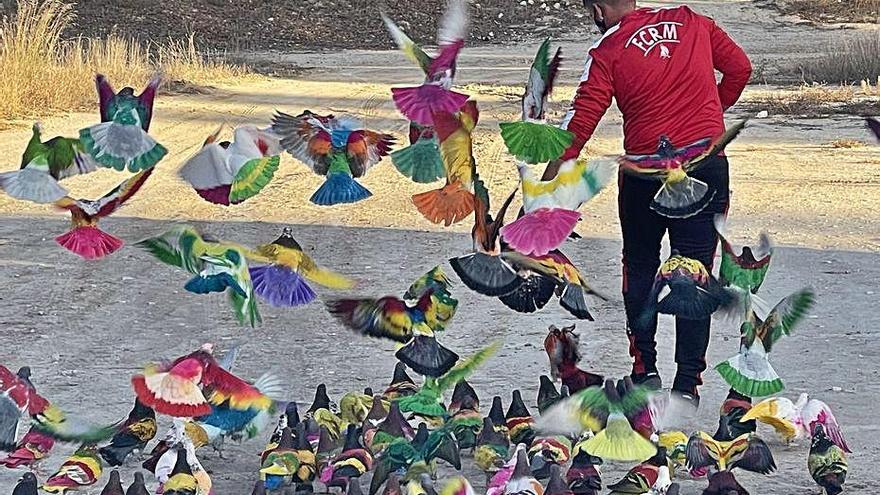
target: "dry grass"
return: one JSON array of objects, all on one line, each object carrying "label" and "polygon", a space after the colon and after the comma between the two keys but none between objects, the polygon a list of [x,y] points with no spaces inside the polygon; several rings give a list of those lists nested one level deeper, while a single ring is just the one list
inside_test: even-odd
[{"label": "dry grass", "polygon": [[834,85],[806,84],[794,89],[788,89],[761,91],[748,95],[743,105],[756,112],[764,110],[773,115],[794,115],[810,117],[816,117],[834,114],[846,114],[871,115],[875,113],[880,102],[880,79],[877,86],[863,80],[860,85]]},{"label": "dry grass", "polygon": [[803,68],[805,84],[795,89],[763,92],[753,95],[744,103],[756,111],[765,110],[772,114],[798,115],[812,117],[833,114],[875,115],[880,104],[880,29],[844,39],[826,54],[818,58],[808,67]]},{"label": "dry grass", "polygon": [[838,139],[831,142],[830,144],[833,148],[842,149],[848,149],[861,148],[867,146],[865,142],[857,140],[851,139]]},{"label": "dry grass", "polygon": [[822,21],[867,22],[877,22],[880,17],[880,0],[788,0],[778,7],[784,12],[794,14],[808,19]]},{"label": "dry grass", "polygon": [[873,30],[844,37],[825,54],[817,58],[807,66],[803,67],[804,78],[807,82],[830,83],[853,83],[864,79],[874,80],[880,77],[880,30]]},{"label": "dry grass", "polygon": [[876,84],[872,84],[871,80],[865,79],[860,82],[860,86],[863,96],[872,96],[880,98],[880,75],[876,79]]},{"label": "dry grass", "polygon": [[77,109],[94,104],[96,99],[93,78],[96,72],[105,73],[118,88],[128,84],[139,89],[155,71],[161,71],[167,80],[203,84],[235,78],[244,74],[245,69],[207,58],[196,50],[192,37],[185,41],[172,41],[162,44],[146,45],[116,36],[111,36],[105,39],[86,39],[64,40],[61,35],[75,17],[73,5],[59,0],[18,0],[17,13],[13,19],[4,18],[0,24],[0,101],[0,123],[16,119],[30,119],[46,114]]}]

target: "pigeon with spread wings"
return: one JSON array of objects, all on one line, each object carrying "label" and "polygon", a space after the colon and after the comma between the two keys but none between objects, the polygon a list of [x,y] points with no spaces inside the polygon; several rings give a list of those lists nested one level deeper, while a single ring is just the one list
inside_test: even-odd
[{"label": "pigeon with spread wings", "polygon": [[550,40],[548,37],[542,44],[530,69],[528,82],[522,100],[522,121],[500,123],[501,134],[509,152],[519,160],[532,164],[542,163],[559,158],[572,143],[574,136],[571,132],[545,123],[545,114],[547,102],[553,89],[562,59],[562,49],[558,49],[551,59],[550,54]]},{"label": "pigeon with spread wings", "polygon": [[31,371],[29,367],[22,367],[15,374],[0,364],[0,451],[11,451],[15,446],[15,439],[20,418],[24,415],[30,416],[33,426],[28,435],[34,434],[40,438],[34,440],[50,447],[49,438],[66,442],[98,442],[110,438],[117,429],[113,426],[96,426],[78,417],[70,416],[41,396],[30,381]]},{"label": "pigeon with spread wings", "polygon": [[446,274],[440,266],[436,266],[414,282],[404,294],[404,299],[410,301],[417,301],[421,296],[430,291],[432,302],[436,312],[438,329],[445,329],[454,315],[458,305],[458,300],[452,296],[451,289],[453,285]]},{"label": "pigeon with spread wings", "polygon": [[523,264],[517,259],[512,259],[506,256],[507,252],[503,252],[507,262],[517,273],[522,282],[516,289],[509,293],[498,297],[503,304],[514,311],[522,313],[534,313],[544,308],[552,298],[556,290],[557,285],[555,279],[540,272],[532,270],[530,260]]},{"label": "pigeon with spread wings", "polygon": [[138,242],[137,246],[149,252],[160,261],[185,270],[194,275],[185,285],[186,290],[198,294],[206,294],[214,292],[226,292],[237,319],[241,323],[255,327],[261,320],[246,257],[248,250],[240,246],[202,236],[195,228],[186,225],[173,227],[161,235]]},{"label": "pigeon with spread wings", "polygon": [[479,110],[475,101],[469,100],[458,113],[435,113],[434,131],[439,139],[439,150],[444,167],[446,182],[443,187],[414,195],[411,200],[421,214],[432,223],[449,226],[462,220],[474,211],[474,200],[475,161],[473,155],[472,133],[479,119]]},{"label": "pigeon with spread wings", "polygon": [[133,376],[131,380],[133,388],[140,402],[153,409],[158,413],[176,417],[194,417],[210,414],[214,410],[212,406],[222,405],[231,410],[237,410],[243,413],[267,411],[273,407],[273,400],[254,386],[223,369],[213,357],[213,345],[206,344],[193,353],[180,357],[169,363],[154,363],[149,365],[140,373]]},{"label": "pigeon with spread wings", "polygon": [[757,404],[741,418],[741,422],[756,420],[772,426],[785,441],[791,441],[814,436],[816,428],[821,426],[825,435],[835,444],[847,452],[851,452],[843,436],[842,430],[829,406],[821,400],[810,398],[808,394],[802,392],[796,403],[784,397],[776,397],[767,399]]},{"label": "pigeon with spread wings", "polygon": [[460,361],[448,372],[438,378],[427,376],[416,394],[400,398],[396,401],[402,413],[413,413],[424,418],[435,418],[442,419],[450,416],[443,396],[447,391],[460,383],[473,373],[498,350],[500,344],[496,342],[478,351],[472,355]]},{"label": "pigeon with spread wings", "polygon": [[99,74],[95,77],[100,106],[101,123],[81,130],[79,134],[84,148],[101,166],[108,167],[121,171],[127,168],[131,172],[138,172],[152,167],[167,154],[166,148],[157,142],[147,133],[153,116],[153,104],[160,81],[158,76],[151,79],[142,94],[135,96],[133,88],[126,87],[116,93],[104,75]]},{"label": "pigeon with spread wings", "polygon": [[250,125],[235,127],[233,141],[217,142],[223,126],[207,138],[202,148],[182,166],[178,173],[205,200],[212,203],[227,206],[240,203],[258,194],[272,179],[279,166],[281,149],[279,138],[267,130]]},{"label": "pigeon with spread wings", "polygon": [[99,219],[109,216],[120,208],[137,193],[153,172],[152,168],[140,172],[121,183],[111,191],[98,200],[76,199],[66,196],[54,203],[56,207],[71,212],[72,229],[68,232],[55,238],[56,242],[66,249],[86,259],[92,260],[102,258],[120,249],[124,244],[122,240],[103,231],[97,227]]},{"label": "pigeon with spread wings", "polygon": [[421,68],[425,75],[425,83],[416,87],[400,87],[392,88],[392,97],[398,109],[410,120],[422,125],[434,125],[434,115],[441,112],[450,113],[456,112],[467,102],[468,96],[451,90],[456,72],[457,58],[464,45],[468,30],[468,0],[449,0],[446,11],[439,24],[438,41],[439,51],[435,57],[430,56],[401,30],[390,18],[383,14],[383,19],[394,41],[407,57]]},{"label": "pigeon with spread wings", "polygon": [[790,295],[781,301],[771,310],[766,319],[762,320],[750,306],[747,310],[747,316],[741,327],[742,338],[738,355],[716,365],[715,369],[735,391],[748,397],[762,397],[780,392],[785,388],[783,382],[769,361],[769,355],[775,343],[784,336],[790,335],[796,325],[803,321],[815,302],[815,293],[810,289],[803,289]]},{"label": "pigeon with spread wings", "polygon": [[42,142],[42,127],[40,123],[35,123],[32,128],[32,136],[22,156],[20,170],[0,173],[0,189],[13,198],[40,203],[49,203],[59,200],[67,194],[67,190],[59,184],[59,180],[92,172],[97,169],[97,163],[85,151],[79,139],[56,137]]},{"label": "pigeon with spread wings", "polygon": [[588,163],[583,160],[569,160],[561,165],[558,173],[553,179],[546,181],[536,178],[525,162],[519,162],[518,167],[522,181],[523,207],[524,215],[501,229],[502,238],[512,248],[524,254],[542,256],[558,248],[571,234],[582,216],[577,210],[601,192],[614,175],[615,167],[614,162],[601,160]]},{"label": "pigeon with spread wings", "polygon": [[729,316],[743,320],[751,318],[752,311],[756,309],[765,315],[770,309],[769,304],[757,294],[764,281],[769,270],[774,251],[774,246],[769,236],[762,232],[759,237],[759,243],[755,246],[743,245],[739,254],[734,249],[732,243],[728,240],[726,215],[719,214],[714,217],[715,226],[721,245],[721,260],[718,279],[721,284],[734,290],[738,297],[738,304],[727,312]]},{"label": "pigeon with spread wings", "polygon": [[523,281],[517,274],[516,270],[501,256],[502,252],[499,232],[504,223],[505,214],[517,191],[510,194],[494,217],[489,213],[490,203],[488,191],[480,178],[474,172],[475,208],[474,226],[472,230],[473,253],[449,259],[449,263],[465,285],[476,292],[491,297],[504,296],[519,288]]},{"label": "pigeon with spread wings", "polygon": [[433,291],[428,290],[412,305],[394,296],[388,296],[377,299],[335,299],[327,302],[328,310],[347,327],[365,336],[387,339],[404,344],[395,354],[400,361],[419,373],[427,376],[440,377],[450,370],[458,360],[458,355],[436,342],[435,331],[442,328],[437,317],[437,309],[432,299]]},{"label": "pigeon with spread wings", "polygon": [[517,272],[523,280],[522,286],[512,292],[498,298],[507,306],[519,312],[533,312],[543,307],[555,294],[559,299],[560,305],[574,317],[579,319],[594,320],[584,297],[588,294],[607,301],[607,297],[592,289],[587,283],[582,273],[565,254],[558,250],[551,251],[545,255],[524,255],[512,250],[503,250],[502,256]]},{"label": "pigeon with spread wings", "polygon": [[390,153],[394,140],[393,136],[365,129],[357,119],[347,116],[319,115],[307,110],[296,117],[277,111],[272,121],[272,131],[280,137],[281,146],[295,158],[311,168],[317,174],[326,177],[326,182],[309,198],[312,203],[323,206],[330,206],[343,203],[352,203],[368,198],[372,193],[354,179],[363,177],[369,169]]},{"label": "pigeon with spread wings", "polygon": [[595,386],[586,388],[559,402],[544,412],[537,421],[537,429],[546,433],[571,434],[590,430],[596,435],[583,442],[582,446],[588,453],[608,460],[631,461],[641,462],[656,455],[657,447],[633,429],[629,419],[648,407],[651,395],[650,391],[642,387],[633,386],[630,379],[627,377],[616,384],[613,380],[607,379],[602,387]]},{"label": "pigeon with spread wings", "polygon": [[776,465],[771,451],[768,445],[756,435],[751,433],[744,434],[731,441],[717,441],[707,433],[699,431],[692,434],[687,444],[687,467],[692,471],[708,468],[719,471],[731,471],[738,468],[743,470],[766,475],[776,470]]},{"label": "pigeon with spread wings", "polygon": [[414,122],[409,123],[409,146],[395,151],[391,153],[392,163],[399,172],[417,184],[426,184],[434,182],[445,177],[445,169],[439,146],[439,137],[432,126],[422,126]]},{"label": "pigeon with spread wings", "polygon": [[308,284],[307,280],[332,289],[347,289],[354,286],[354,282],[344,276],[321,267],[307,254],[293,236],[291,228],[285,226],[279,238],[270,243],[258,246],[254,252],[271,263],[249,268],[255,292],[259,297],[275,307],[293,307],[306,304],[318,297]]},{"label": "pigeon with spread wings", "polygon": [[663,183],[650,205],[651,209],[664,216],[672,218],[687,218],[695,215],[704,209],[713,199],[717,191],[713,190],[705,183],[688,175],[714,158],[734,139],[744,127],[747,119],[734,124],[721,135],[714,139],[708,138],[680,148],[675,148],[667,136],[661,136],[657,153],[649,155],[625,155],[617,159],[622,171],[635,176],[658,180]]},{"label": "pigeon with spread wings", "polygon": [[272,416],[275,412],[275,401],[280,399],[283,394],[283,382],[276,376],[270,372],[262,374],[251,386],[272,401],[268,406],[262,405],[254,407],[244,408],[235,406],[228,401],[217,404],[211,403],[211,413],[193,419],[194,423],[204,431],[210,445],[222,456],[222,447],[227,439],[237,442],[242,442],[253,438],[261,433],[270,425]]},{"label": "pigeon with spread wings", "polygon": [[699,260],[685,257],[673,251],[672,255],[660,266],[644,311],[640,318],[643,322],[651,319],[658,313],[668,314],[687,319],[698,320],[708,318],[720,308],[728,308],[737,302],[736,292],[722,286]]},{"label": "pigeon with spread wings", "polygon": [[726,219],[725,215],[716,215],[715,220],[716,231],[718,232],[721,246],[721,262],[719,276],[719,281],[724,285],[733,287],[753,295],[759,290],[769,269],[774,249],[771,239],[766,233],[760,233],[759,243],[756,247],[748,246],[743,246],[739,255],[735,251],[733,246],[727,238]]}]

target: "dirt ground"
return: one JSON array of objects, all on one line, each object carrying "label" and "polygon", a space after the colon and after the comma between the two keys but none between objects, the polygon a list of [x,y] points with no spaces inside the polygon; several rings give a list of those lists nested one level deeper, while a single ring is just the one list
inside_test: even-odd
[{"label": "dirt ground", "polygon": [[[52,239],[67,229],[65,214],[0,197],[0,277],[8,288],[0,293],[1,362],[10,368],[32,365],[37,388],[61,407],[105,421],[121,420],[131,407],[130,375],[148,361],[179,356],[210,340],[222,347],[243,344],[236,373],[250,380],[271,369],[287,379],[290,399],[309,403],[314,385],[324,380],[334,397],[369,385],[379,389],[390,379],[392,345],[355,337],[330,320],[320,303],[285,312],[262,305],[265,325],[253,331],[237,327],[222,297],[197,296],[182,290],[186,275],[159,264],[137,249],[126,249],[102,261],[87,263],[58,247]],[[860,118],[800,119],[771,115],[753,123],[729,149],[734,196],[730,222],[735,242],[751,241],[764,229],[782,245],[766,285],[766,298],[775,300],[802,286],[814,286],[820,298],[809,320],[774,350],[774,364],[788,386],[788,397],[806,391],[832,404],[853,449],[846,493],[872,493],[872,468],[880,459],[874,403],[880,392],[878,286],[880,275],[880,149],[871,141]],[[319,262],[359,279],[359,287],[343,294],[373,296],[401,293],[417,275],[469,249],[469,222],[448,230],[429,225],[411,206],[410,195],[430,188],[406,182],[386,160],[362,181],[375,195],[356,205],[323,210],[307,201],[321,179],[288,157],[265,192],[242,205],[228,209],[203,202],[177,178],[176,170],[218,124],[266,123],[274,109],[296,112],[305,109],[360,113],[372,127],[402,135],[404,124],[388,98],[391,85],[418,82],[418,73],[396,52],[343,51],[334,53],[271,55],[271,62],[299,68],[294,79],[260,79],[199,94],[159,97],[152,134],[171,151],[138,196],[102,227],[130,243],[159,232],[176,222],[191,222],[219,237],[250,245],[274,239],[283,225],[293,225],[297,239]],[[503,339],[505,347],[471,380],[486,404],[496,393],[508,400],[516,386],[534,400],[538,375],[548,371],[541,344],[548,325],[570,323],[570,318],[552,304],[536,315],[513,314],[496,300],[481,297],[458,285],[459,311],[443,341],[464,355],[492,340]],[[536,43],[513,46],[470,48],[463,56],[459,81],[480,102],[482,117],[477,138],[478,162],[496,201],[516,186],[516,171],[497,134],[497,123],[518,116],[517,97]],[[774,70],[822,50],[834,32],[789,21],[748,2],[704,1],[695,7],[712,15],[742,43],[758,65]],[[600,291],[619,293],[619,235],[615,207],[616,190],[613,185],[584,210],[583,239],[564,248]],[[579,323],[586,366],[614,377],[629,371],[621,301],[618,295],[605,304],[594,300],[596,323]],[[785,447],[768,434],[780,470],[767,478],[740,474],[740,481],[754,493],[818,494],[806,470],[806,445]],[[250,493],[263,438],[229,448],[231,463],[208,452],[200,453],[220,495]],[[568,56],[551,117],[560,118],[580,72],[587,40],[571,35],[560,40]],[[693,428],[714,431],[718,405],[727,389],[716,373],[708,371],[702,391],[704,405]],[[620,115],[612,111],[587,149],[591,156],[621,151]],[[119,173],[103,171],[66,182],[77,196],[98,197],[123,179]],[[710,366],[736,352],[738,330],[717,322],[709,354]],[[15,168],[30,130],[24,128],[0,132],[0,152],[7,157],[3,170]],[[45,120],[46,133],[72,136],[97,114],[73,114]],[[672,376],[672,323],[664,319],[661,326],[661,371],[668,382]],[[20,473],[0,470],[0,491],[9,492]],[[629,466],[617,465],[604,469],[605,482],[615,482]],[[52,472],[72,448],[62,447],[43,466]],[[841,150],[830,143],[840,139],[859,140],[866,146]],[[705,481],[685,482],[684,494],[698,493]],[[466,460],[466,473],[481,490],[482,479]],[[727,117],[734,121],[745,112],[735,107]],[[744,98],[768,89],[750,86]]]}]

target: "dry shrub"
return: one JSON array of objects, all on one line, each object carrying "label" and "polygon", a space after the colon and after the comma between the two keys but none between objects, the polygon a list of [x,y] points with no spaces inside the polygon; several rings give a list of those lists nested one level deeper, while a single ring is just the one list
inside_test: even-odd
[{"label": "dry shrub", "polygon": [[236,79],[249,73],[246,67],[239,65],[231,65],[218,58],[210,58],[196,48],[194,34],[190,33],[185,40],[174,40],[170,39],[165,43],[156,45],[155,65],[172,80],[196,84],[208,84],[215,82]]},{"label": "dry shrub", "polygon": [[868,96],[872,96],[880,98],[880,76],[878,76],[876,80],[876,84],[872,84],[870,80],[866,79],[862,80],[860,84],[863,95]]},{"label": "dry shrub", "polygon": [[862,141],[851,139],[838,139],[831,142],[830,144],[833,148],[844,149],[849,149],[865,147],[867,145]]},{"label": "dry shrub", "polygon": [[857,82],[864,79],[873,80],[880,77],[880,30],[873,30],[845,37],[837,42],[828,52],[817,58],[808,66],[803,67],[804,77],[807,82],[832,83],[848,83]]},{"label": "dry shrub", "polygon": [[867,22],[876,22],[880,17],[880,0],[789,0],[780,5],[780,9],[784,12],[798,15],[811,20],[824,21]]},{"label": "dry shrub", "polygon": [[74,19],[73,5],[60,0],[18,0],[16,15],[12,19],[4,18],[0,24],[0,101],[0,121],[31,118],[50,113],[78,109],[95,103],[94,74],[100,72],[107,75],[117,88],[128,84],[139,89],[155,71],[161,71],[167,79],[203,84],[235,77],[245,73],[244,69],[206,58],[196,50],[192,37],[185,41],[170,42],[151,46],[113,35],[105,39],[84,39],[64,40],[61,35]]},{"label": "dry shrub", "polygon": [[872,109],[876,110],[878,100],[875,87],[865,81],[862,86],[854,85],[839,85],[833,86],[816,84],[804,85],[794,89],[776,90],[765,92],[761,92],[748,96],[747,100],[742,103],[752,111],[760,111],[765,110],[772,115],[794,115],[814,117],[832,114],[852,114],[867,115],[871,114]]}]

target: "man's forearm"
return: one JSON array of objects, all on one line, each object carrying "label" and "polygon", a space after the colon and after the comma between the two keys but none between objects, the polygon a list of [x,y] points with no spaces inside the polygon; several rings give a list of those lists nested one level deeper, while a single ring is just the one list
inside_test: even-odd
[{"label": "man's forearm", "polygon": [[718,87],[719,96],[722,107],[725,111],[736,103],[742,94],[748,83],[751,73],[750,68],[743,70],[739,73],[735,75],[724,75]]},{"label": "man's forearm", "polygon": [[564,160],[554,160],[549,162],[545,169],[541,179],[543,181],[547,181],[551,180],[555,178]]}]

